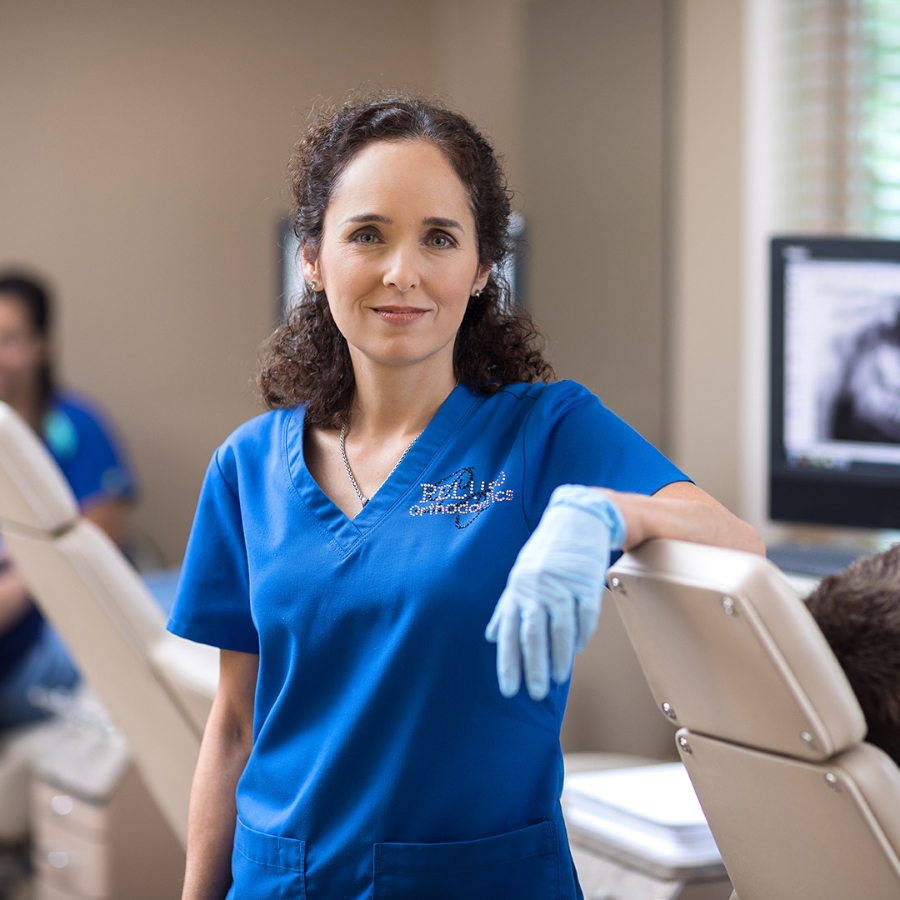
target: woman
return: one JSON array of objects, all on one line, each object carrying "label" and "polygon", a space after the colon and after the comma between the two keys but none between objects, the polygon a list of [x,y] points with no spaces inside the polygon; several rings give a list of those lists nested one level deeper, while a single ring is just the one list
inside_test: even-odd
[{"label": "woman", "polygon": [[[51,302],[47,291],[38,281],[22,272],[0,273],[0,401],[7,403],[40,434],[70,485],[85,516],[100,525],[115,540],[122,542],[126,503],[134,493],[134,481],[109,428],[99,413],[84,401],[56,388],[50,348]],[[30,701],[35,690],[69,689],[77,683],[79,676],[64,646],[31,601],[22,578],[7,559],[0,540],[0,729],[16,726],[45,715],[45,711]]]},{"label": "woman", "polygon": [[[192,795],[184,898],[267,898],[580,897],[559,806],[562,771],[559,737],[572,654],[594,628],[609,551],[659,534],[758,549],[758,539],[578,384],[547,384],[552,374],[525,313],[505,313],[507,299],[494,271],[506,252],[508,200],[493,150],[464,118],[422,100],[376,97],[322,115],[298,146],[291,165],[295,220],[309,292],[271,342],[260,385],[272,411],[244,425],[216,452],[205,480],[170,627],[177,633],[221,647],[221,682],[205,735]],[[523,668],[529,693],[517,690]]]}]

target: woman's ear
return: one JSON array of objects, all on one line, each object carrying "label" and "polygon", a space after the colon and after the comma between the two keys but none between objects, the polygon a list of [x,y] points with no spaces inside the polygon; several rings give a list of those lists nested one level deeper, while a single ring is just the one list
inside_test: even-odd
[{"label": "woman's ear", "polygon": [[314,282],[320,283],[321,281],[317,262],[308,251],[305,245],[301,251],[301,265],[304,279],[308,285]]},{"label": "woman's ear", "polygon": [[477,291],[482,291],[486,285],[493,267],[491,263],[487,263],[479,268],[477,277],[471,292],[473,294]]}]

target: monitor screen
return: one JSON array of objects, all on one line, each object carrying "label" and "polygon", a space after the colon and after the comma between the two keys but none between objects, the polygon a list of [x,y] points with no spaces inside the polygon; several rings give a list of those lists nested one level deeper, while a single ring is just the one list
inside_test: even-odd
[{"label": "monitor screen", "polygon": [[769,510],[772,520],[880,529],[900,527],[900,241],[853,238],[778,237],[771,244],[771,297],[772,301]]}]

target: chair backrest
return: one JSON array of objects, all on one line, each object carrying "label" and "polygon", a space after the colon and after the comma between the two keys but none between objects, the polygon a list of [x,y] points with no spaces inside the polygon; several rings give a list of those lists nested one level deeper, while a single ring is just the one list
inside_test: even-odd
[{"label": "chair backrest", "polygon": [[8,407],[0,403],[0,530],[10,555],[21,572],[35,600],[68,645],[80,669],[128,740],[138,769],[178,838],[186,840],[188,798],[209,698],[192,695],[190,682],[169,675],[166,661],[177,655],[171,647],[174,637],[166,632],[164,615],[124,556],[100,529],[80,517],[73,495],[52,458],[26,424]]},{"label": "chair backrest", "polygon": [[673,541],[653,541],[622,557],[609,573],[614,598],[660,711],[679,726],[676,742],[740,900],[834,900],[857,896],[877,900],[900,897],[900,771],[885,753],[863,742],[866,722],[845,675],[800,597],[774,565],[752,554]]}]

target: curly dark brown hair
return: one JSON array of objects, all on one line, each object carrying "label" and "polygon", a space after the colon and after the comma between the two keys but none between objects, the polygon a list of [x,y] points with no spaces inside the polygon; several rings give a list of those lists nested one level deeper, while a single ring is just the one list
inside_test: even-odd
[{"label": "curly dark brown hair", "polygon": [[[471,298],[454,343],[454,372],[457,380],[479,393],[490,394],[512,382],[550,381],[555,375],[542,353],[542,340],[528,312],[512,303],[508,285],[497,269],[512,249],[508,228],[510,201],[504,175],[490,144],[467,119],[435,100],[398,95],[359,98],[321,112],[296,147],[287,171],[293,200],[292,227],[306,256],[314,259],[321,243],[326,210],[339,177],[362,148],[374,141],[427,140],[442,151],[466,187],[475,219],[479,262],[494,266],[481,296]],[[314,293],[309,287],[264,346],[258,384],[264,402],[271,409],[305,404],[307,425],[334,429],[347,420],[356,385],[349,350],[332,317],[324,292]]]},{"label": "curly dark brown hair", "polygon": [[883,749],[900,765],[900,543],[887,551],[858,560],[843,572],[826,577],[806,599],[807,606],[819,625],[846,674],[864,713],[868,728],[867,741]]}]

